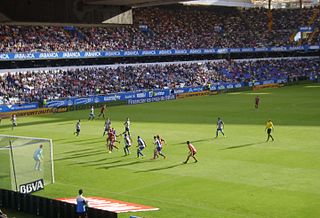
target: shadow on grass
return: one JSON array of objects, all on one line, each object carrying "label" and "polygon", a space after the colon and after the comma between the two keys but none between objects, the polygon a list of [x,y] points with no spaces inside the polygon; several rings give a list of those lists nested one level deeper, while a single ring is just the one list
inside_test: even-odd
[{"label": "shadow on grass", "polygon": [[117,161],[113,161],[104,163],[102,162],[103,163],[99,163],[89,164],[85,166],[99,166],[107,164],[113,164],[122,162],[122,160],[115,160]]},{"label": "shadow on grass", "polygon": [[60,126],[63,125],[61,126],[65,125],[76,124],[77,120],[73,121],[75,122],[67,122],[58,124],[56,124]]},{"label": "shadow on grass", "polygon": [[105,162],[105,161],[109,161],[109,160],[118,158],[120,157],[115,157],[107,158],[108,157],[96,160],[89,161],[83,162],[69,164],[72,165],[77,165],[94,166],[99,166],[107,164],[110,164],[122,162],[122,160],[118,160],[109,162]]},{"label": "shadow on grass", "polygon": [[67,138],[61,138],[59,139],[53,139],[52,138],[53,142],[58,142],[67,140]]},{"label": "shadow on grass", "polygon": [[[144,163],[153,161],[155,160],[146,160],[144,161],[141,160],[137,161],[131,162],[119,164],[110,166],[104,166],[96,168],[98,169],[107,169],[105,170],[115,168],[126,166],[128,166],[135,165]],[[122,160],[119,161],[122,162]]]},{"label": "shadow on grass", "polygon": [[229,147],[221,149],[222,150],[226,150],[240,148],[247,147],[251,146],[265,143],[265,141],[261,142],[249,143],[246,144],[234,146]]},{"label": "shadow on grass", "polygon": [[89,142],[85,142],[77,143],[76,141],[75,145],[79,145],[94,144],[98,143],[105,144],[106,143],[106,139],[105,141],[102,137],[100,140],[94,140]]},{"label": "shadow on grass", "polygon": [[102,138],[99,137],[98,139],[98,137],[86,139],[78,140],[80,139],[75,136],[76,137],[72,140],[66,141],[63,143],[67,144],[81,142],[87,142],[87,141],[91,142],[92,140],[96,140],[101,139],[101,140],[104,138],[100,137]]},{"label": "shadow on grass", "polygon": [[[214,138],[206,138],[206,139],[192,140],[190,140],[191,143],[195,143],[209,141]],[[177,144],[180,144],[178,145],[182,144],[186,144],[187,141],[185,141]]]},{"label": "shadow on grass", "polygon": [[[62,122],[68,121],[70,119],[53,119],[51,120],[35,121],[28,122],[24,122],[20,123],[18,121],[18,126],[14,128],[17,128],[27,126],[31,126],[43,124],[57,123]],[[6,125],[1,125],[0,128],[1,129],[11,128],[13,126],[10,124],[4,124]]]},{"label": "shadow on grass", "polygon": [[85,152],[92,150],[96,150],[96,148],[85,148],[87,149],[76,150],[64,152],[57,154],[59,155],[63,154],[61,155],[66,154],[73,153],[73,154]]},{"label": "shadow on grass", "polygon": [[79,154],[69,155],[70,156],[55,159],[55,161],[59,161],[66,160],[75,159],[79,158],[92,156],[99,155],[105,153],[103,150],[99,150],[97,151],[93,151]]},{"label": "shadow on grass", "polygon": [[168,166],[163,167],[148,169],[149,170],[136,171],[133,173],[138,173],[151,172],[163,170],[174,168],[180,166],[184,165],[182,164],[184,163],[177,163],[179,164],[175,164]]},{"label": "shadow on grass", "polygon": [[12,178],[11,177],[10,175],[0,175],[0,179]]}]

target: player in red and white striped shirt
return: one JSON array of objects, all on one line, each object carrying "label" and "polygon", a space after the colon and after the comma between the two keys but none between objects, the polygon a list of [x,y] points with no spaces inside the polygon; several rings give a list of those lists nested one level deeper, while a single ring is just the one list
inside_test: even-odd
[{"label": "player in red and white striped shirt", "polygon": [[198,162],[198,161],[195,157],[195,155],[197,152],[196,148],[189,142],[191,141],[187,141],[187,143],[189,150],[190,151],[188,156],[185,162],[182,163],[186,164],[187,163],[190,157],[191,157],[196,161],[194,162]]}]

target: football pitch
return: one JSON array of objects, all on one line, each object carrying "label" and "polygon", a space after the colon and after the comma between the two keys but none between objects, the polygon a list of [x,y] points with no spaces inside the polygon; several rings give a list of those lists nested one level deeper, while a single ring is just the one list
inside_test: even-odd
[{"label": "football pitch", "polygon": [[[108,107],[106,116],[111,118],[112,125],[119,133],[123,131],[125,119],[130,117],[133,142],[130,155],[124,157],[122,136],[120,138],[119,150],[109,154],[105,145],[105,137],[102,138],[104,119],[88,121],[89,110],[69,112],[30,117],[18,117],[18,127],[12,131],[9,119],[3,120],[0,126],[0,134],[9,134],[53,139],[56,184],[46,186],[44,190],[35,194],[52,198],[76,197],[78,189],[83,188],[85,196],[104,197],[161,208],[157,211],[119,214],[119,218],[133,215],[143,217],[179,218],[192,217],[295,217],[320,218],[320,84],[307,84],[274,89],[229,93],[210,96],[186,98],[170,101],[137,105]],[[159,158],[153,161],[153,135],[159,135],[166,140],[163,150],[168,159]],[[191,141],[198,151],[196,156],[200,162],[194,163],[191,158],[188,164],[182,164],[188,153],[187,140]],[[147,147],[143,151],[145,158],[136,158],[136,147],[138,134],[147,142]],[[275,142],[266,142],[265,124],[268,119],[272,120],[275,127],[273,134]],[[226,138],[219,135],[215,140],[216,121],[219,116],[224,121]],[[73,136],[77,119],[81,119],[81,132],[79,137]],[[259,110],[254,108],[254,99],[257,94],[261,98]],[[96,117],[100,110],[96,109]]]}]

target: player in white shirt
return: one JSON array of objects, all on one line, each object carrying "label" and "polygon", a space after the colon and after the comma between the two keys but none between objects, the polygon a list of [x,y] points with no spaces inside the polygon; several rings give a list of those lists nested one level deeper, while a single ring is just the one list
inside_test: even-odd
[{"label": "player in white shirt", "polygon": [[76,131],[73,133],[77,136],[79,136],[81,128],[80,120],[78,120],[78,122],[76,124]]},{"label": "player in white shirt", "polygon": [[218,137],[218,132],[220,131],[224,137],[226,137],[224,131],[223,132],[224,127],[224,123],[220,117],[218,117],[217,123],[216,138]]},{"label": "player in white shirt", "polygon": [[162,144],[159,136],[154,136],[154,143],[156,146],[155,150],[154,151],[154,155],[153,159],[155,159],[159,157],[159,155],[163,157],[165,160],[166,158],[167,157],[163,154],[162,153],[162,149],[163,145]]},{"label": "player in white shirt", "polygon": [[124,146],[125,144],[124,149],[125,156],[129,155],[130,153],[129,147],[131,147],[131,140],[129,136],[129,134],[128,136],[125,132],[124,137]]},{"label": "player in white shirt", "polygon": [[17,126],[17,119],[15,114],[13,114],[11,119],[12,123],[12,131],[14,128],[15,127]]},{"label": "player in white shirt", "polygon": [[90,112],[88,120],[93,120],[95,116],[94,113],[94,107],[92,106],[91,105]]},{"label": "player in white shirt", "polygon": [[130,127],[131,123],[128,117],[127,119],[124,123],[125,127],[125,129],[124,133],[127,133],[130,138],[131,138],[130,131]]},{"label": "player in white shirt", "polygon": [[108,117],[107,120],[105,122],[103,135],[104,137],[106,133],[108,133],[111,127],[111,121]]}]

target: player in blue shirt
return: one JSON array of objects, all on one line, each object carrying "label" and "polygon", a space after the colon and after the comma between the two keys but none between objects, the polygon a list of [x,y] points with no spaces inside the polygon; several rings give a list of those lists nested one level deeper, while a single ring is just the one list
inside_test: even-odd
[{"label": "player in blue shirt", "polygon": [[93,120],[95,118],[94,111],[94,106],[91,106],[90,111],[90,112],[88,120]]},{"label": "player in blue shirt", "polygon": [[36,162],[35,165],[35,170],[40,171],[41,171],[40,164],[41,166],[41,162],[43,159],[43,146],[44,145],[40,144],[39,148],[36,149],[34,153],[33,157]]},{"label": "player in blue shirt", "polygon": [[139,158],[141,156],[145,156],[142,154],[142,150],[146,147],[146,144],[144,140],[139,136],[138,137],[137,143],[138,142],[137,148],[138,146],[137,153],[137,158]]},{"label": "player in blue shirt", "polygon": [[76,207],[76,211],[78,215],[79,218],[85,218],[89,217],[87,215],[87,211],[86,207],[88,206],[88,201],[84,198],[82,194],[83,194],[83,190],[81,188],[79,191],[79,194],[76,199],[77,206]]}]

